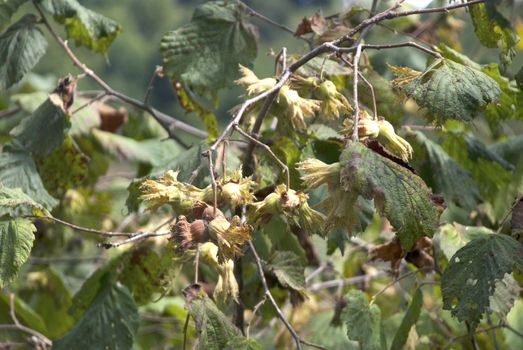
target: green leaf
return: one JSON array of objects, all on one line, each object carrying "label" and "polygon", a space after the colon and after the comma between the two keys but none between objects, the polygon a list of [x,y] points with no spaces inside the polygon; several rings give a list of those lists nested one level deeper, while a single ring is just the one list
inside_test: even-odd
[{"label": "green leaf", "polygon": [[40,271],[31,271],[31,277],[23,287],[23,292],[31,293],[30,303],[38,314],[44,316],[43,320],[47,330],[45,334],[50,338],[55,339],[64,335],[74,324],[74,319],[68,314],[68,310],[71,304],[71,295],[61,274],[51,266]]},{"label": "green leaf", "polygon": [[[413,133],[418,144],[422,146],[426,153],[429,166],[422,169],[425,170],[419,174],[432,186],[434,191],[438,193],[443,193],[446,202],[453,202],[466,209],[473,209],[482,200],[478,188],[467,171],[466,171],[437,144],[429,139],[421,131],[414,131]],[[417,157],[414,162],[419,163],[419,157]]]},{"label": "green leaf", "polygon": [[19,188],[28,196],[48,210],[50,210],[59,203],[47,192],[38,173],[34,162],[30,155],[15,145],[10,144],[5,146],[0,154],[0,183],[10,188]]},{"label": "green leaf", "polygon": [[[45,323],[41,316],[25,302],[20,297],[14,297],[14,306],[15,314],[19,321],[24,325],[45,335],[47,332]],[[6,289],[0,295],[0,320],[1,324],[14,323],[10,315],[10,296]],[[0,334],[0,339],[4,340],[2,332]]]},{"label": "green leaf", "polygon": [[521,151],[523,148],[523,134],[515,136],[505,141],[494,144],[489,146],[488,150],[494,153],[498,156],[508,161],[515,166],[521,157],[522,154]]},{"label": "green leaf", "polygon": [[108,48],[121,30],[121,26],[113,20],[84,7],[76,0],[43,0],[42,3],[43,8],[54,16],[55,20],[64,25],[67,33],[68,38],[74,39],[77,45],[81,45],[101,54],[105,54]]},{"label": "green leaf", "polygon": [[516,53],[514,47],[518,43],[519,39],[513,30],[510,21],[503,16],[496,8],[495,1],[487,1],[486,4],[478,4],[474,6],[470,6],[469,10],[476,35],[483,46],[490,48],[501,48],[500,59],[505,66],[511,63],[513,57]]},{"label": "green leaf", "polygon": [[174,256],[174,249],[170,246],[163,250],[161,255],[155,252],[150,245],[143,244],[132,249],[123,254],[121,264],[118,269],[116,279],[128,288],[137,304],[142,305],[152,301],[158,296],[155,294],[163,291],[164,281],[168,273],[168,269],[172,264]]},{"label": "green leaf", "polygon": [[65,129],[69,126],[69,121],[64,108],[63,101],[57,93],[53,93],[49,97],[37,110],[23,120],[17,127],[12,130],[10,134],[16,138],[23,145],[27,151],[41,155],[46,155],[63,143],[65,133]]},{"label": "green leaf", "polygon": [[196,9],[190,23],[176,30],[166,33],[162,39],[161,48],[166,72],[177,81],[201,94],[205,93],[215,96],[217,90],[231,85],[234,79],[239,76],[238,64],[251,67],[257,53],[256,38],[252,27],[248,22],[242,6],[235,2],[225,1],[206,2]]},{"label": "green leaf", "polygon": [[180,83],[173,81],[173,85],[181,107],[187,111],[196,113],[202,121],[208,134],[208,140],[214,140],[219,134],[217,118],[210,110],[197,101],[197,97],[188,89],[186,88]]},{"label": "green leaf", "polygon": [[301,259],[297,255],[290,251],[276,251],[268,261],[266,266],[269,271],[275,275],[278,280],[284,287],[288,287],[305,294],[305,278],[304,273],[305,267]]},{"label": "green leaf", "polygon": [[118,158],[125,160],[150,164],[154,166],[159,166],[181,153],[182,149],[172,140],[151,139],[138,141],[131,138],[105,131],[93,129],[92,134],[105,151]]},{"label": "green leaf", "polygon": [[490,150],[481,142],[475,138],[466,134],[455,132],[446,132],[440,144],[445,151],[464,168],[469,171],[474,181],[478,186],[481,196],[485,199],[492,201],[497,195],[504,185],[510,182],[511,178],[510,170],[514,169],[514,166]]},{"label": "green leaf", "polygon": [[199,335],[198,340],[198,349],[205,350],[220,350],[225,348],[230,341],[238,342],[237,338],[242,336],[240,331],[231,322],[217,307],[207,296],[197,283],[183,289],[185,300],[185,306],[195,323]]},{"label": "green leaf", "polygon": [[[521,331],[523,328],[523,300],[520,299],[516,301],[515,305],[507,316],[507,321],[510,326],[515,329]],[[519,335],[506,328],[503,328],[503,332],[508,349],[513,350],[518,350],[523,348],[523,338]]]},{"label": "green leaf", "polygon": [[14,217],[25,215],[35,215],[44,210],[42,206],[34,201],[32,198],[27,195],[19,188],[9,188],[0,183],[0,217],[7,215]]},{"label": "green leaf", "polygon": [[[191,178],[193,171],[199,167],[202,162],[201,154],[204,148],[200,145],[196,145],[180,154],[178,154],[162,164],[157,165],[153,168],[153,172],[159,174],[169,170],[179,171],[178,177],[179,181],[187,181]],[[197,185],[202,181],[205,174],[205,170],[198,172],[198,176],[194,180],[193,184]]]},{"label": "green leaf", "polygon": [[523,120],[523,90],[519,89],[516,82],[505,77],[500,73],[498,65],[494,64],[490,64],[483,67],[482,71],[497,82],[501,89],[501,92],[497,103],[488,105],[485,112],[485,115],[491,129],[496,135],[503,134],[502,126],[501,122],[512,119]]},{"label": "green leaf", "polygon": [[442,293],[444,309],[448,310],[461,321],[468,321],[473,329],[478,325],[484,312],[488,311],[490,303],[489,298],[495,291],[496,283],[502,279],[506,274],[510,274],[514,269],[523,270],[523,245],[510,236],[499,234],[488,234],[474,239],[457,251],[450,261],[442,276]]},{"label": "green leaf", "polygon": [[381,317],[381,311],[376,304],[369,305],[363,292],[356,290],[351,290],[345,297],[347,304],[344,309],[341,317],[347,327],[347,335],[350,340],[357,341],[360,345],[362,350],[378,350],[386,348],[382,332]]},{"label": "green leaf", "polygon": [[3,288],[13,281],[22,265],[26,262],[30,254],[31,249],[33,245],[35,226],[27,219],[19,218],[11,219],[3,216],[0,220],[0,247],[2,247],[0,251],[0,288]]},{"label": "green leaf", "polygon": [[3,24],[8,24],[12,16],[17,10],[20,6],[24,4],[28,0],[0,0],[0,30],[4,28]]},{"label": "green leaf", "polygon": [[87,280],[84,281],[80,289],[76,293],[73,298],[72,304],[69,313],[77,320],[88,308],[95,298],[98,292],[101,288],[104,276],[109,275],[114,276],[114,272],[121,264],[123,255],[119,255],[107,261],[107,262],[92,273]]},{"label": "green leaf", "polygon": [[397,77],[392,84],[401,87],[408,96],[413,98],[420,107],[426,107],[432,115],[441,122],[449,118],[454,118],[464,121],[470,121],[475,118],[476,112],[483,108],[489,103],[498,101],[500,93],[500,87],[492,78],[480,71],[446,59],[441,59],[431,66],[424,72],[409,70],[407,74],[404,69],[398,68],[394,69]]},{"label": "green leaf", "polygon": [[420,288],[418,287],[415,292],[410,305],[395,335],[390,350],[401,350],[405,344],[407,340],[409,332],[413,325],[415,325],[419,317],[423,303],[423,296]]},{"label": "green leaf", "polygon": [[356,197],[359,195],[367,199],[374,199],[374,204],[379,210],[391,223],[396,230],[402,246],[406,249],[410,249],[417,239],[424,236],[432,237],[438,225],[439,214],[429,198],[430,192],[423,180],[407,169],[367,148],[363,144],[351,142],[345,149],[340,157],[341,171],[341,184],[349,194]]},{"label": "green leaf", "polygon": [[473,239],[487,234],[493,234],[493,231],[485,227],[464,226],[456,223],[451,224],[446,224],[440,227],[434,238],[438,243],[441,250],[449,261],[455,253]]},{"label": "green leaf", "polygon": [[234,338],[228,342],[227,343],[225,347],[225,350],[262,350],[262,348],[260,344],[253,338],[246,338],[242,336],[239,336]]},{"label": "green leaf", "polygon": [[24,75],[32,69],[36,65],[46,52],[47,42],[41,30],[35,26],[37,21],[37,17],[33,15],[26,15],[8,28],[4,33],[0,35],[0,62],[2,62],[0,69],[0,90],[5,90],[22,79]]},{"label": "green leaf", "polygon": [[36,157],[36,162],[38,170],[41,175],[42,180],[46,188],[49,188],[52,195],[59,198],[63,197],[67,190],[79,188],[87,182],[88,170],[88,165],[89,159],[81,151],[70,136],[67,136],[62,144],[46,156]]},{"label": "green leaf", "polygon": [[100,287],[96,296],[83,316],[67,334],[62,338],[54,342],[53,349],[59,350],[82,349],[128,349],[132,348],[134,337],[139,324],[139,316],[137,308],[127,288],[119,285],[112,282],[110,274],[106,274],[102,279]]}]

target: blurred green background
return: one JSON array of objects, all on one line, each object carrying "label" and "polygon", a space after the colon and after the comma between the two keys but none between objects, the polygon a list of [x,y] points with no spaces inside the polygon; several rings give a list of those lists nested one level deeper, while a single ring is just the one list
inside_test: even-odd
[{"label": "blurred green background", "polygon": [[[192,13],[197,6],[206,1],[172,0],[156,0],[152,1],[132,0],[109,1],[103,0],[82,0],[82,4],[115,20],[122,25],[123,31],[111,46],[106,57],[91,52],[81,47],[72,46],[82,60],[113,87],[126,94],[139,99],[143,98],[147,85],[156,66],[161,64],[159,46],[162,36],[168,31],[173,30],[190,21]],[[260,13],[295,30],[302,18],[320,10],[324,16],[346,10],[352,6],[370,7],[372,0],[353,1],[349,0],[281,0],[275,1],[253,0],[244,2]],[[307,43],[282,30],[253,17],[250,21],[258,28],[259,38],[258,55],[254,69],[259,76],[273,75],[274,59],[270,52],[278,53],[284,45],[290,53],[299,54],[308,51]],[[454,12],[456,19],[450,17],[446,21],[447,32],[431,33],[454,46],[462,46],[464,52],[470,57],[480,63],[499,62],[498,49],[487,49],[482,47],[475,35],[467,13],[463,10]],[[409,48],[370,52],[374,67],[383,74],[389,75],[385,63],[410,66],[422,70],[425,66],[426,54]],[[201,126],[201,121],[197,116],[186,113],[178,104],[169,82],[165,79],[157,79],[150,100],[153,105],[164,112],[197,126]],[[77,72],[63,52],[53,40],[49,40],[49,51],[34,70],[45,76],[52,72],[53,76],[49,78],[55,81],[58,77]],[[222,126],[230,117],[229,109],[238,103],[242,89],[234,87],[219,92],[219,104],[216,114]],[[377,28],[365,39],[370,43],[388,43],[410,40],[408,36],[396,35],[384,28]],[[523,57],[516,57],[508,70],[509,74],[515,74],[523,63]],[[437,19],[439,15],[428,15],[423,17],[409,16],[413,28],[424,19]],[[80,82],[79,90],[96,89],[96,85],[85,79]],[[380,9],[391,5],[392,1],[380,1]],[[432,5],[444,5],[444,1],[436,0]],[[427,1],[409,1],[418,5]],[[523,12],[523,3],[519,2],[519,9]],[[56,24],[55,29],[60,30],[60,26]]]}]

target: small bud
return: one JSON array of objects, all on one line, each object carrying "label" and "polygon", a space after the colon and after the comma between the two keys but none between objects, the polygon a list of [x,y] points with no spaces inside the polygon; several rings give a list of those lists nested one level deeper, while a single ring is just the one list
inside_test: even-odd
[{"label": "small bud", "polygon": [[334,83],[330,80],[326,80],[319,85],[314,91],[315,95],[321,102],[321,111],[326,117],[333,115],[338,119],[341,113],[346,114],[352,109],[347,99],[342,94],[338,92]]},{"label": "small bud", "polygon": [[189,184],[182,183],[177,180],[178,172],[170,171],[161,176],[156,180],[148,179],[143,182],[140,187],[142,194],[140,198],[143,200],[148,202],[148,209],[153,210],[164,204],[170,204],[176,212],[183,213],[188,211],[192,206],[194,202],[201,200],[203,190]]},{"label": "small bud", "polygon": [[323,225],[324,216],[320,213],[312,209],[307,203],[308,197],[305,193],[296,191],[291,189],[287,189],[285,185],[279,185],[274,192],[270,194],[261,202],[253,203],[254,209],[251,220],[259,225],[267,222],[275,215],[282,215],[290,223],[301,227],[309,233],[320,232]]}]

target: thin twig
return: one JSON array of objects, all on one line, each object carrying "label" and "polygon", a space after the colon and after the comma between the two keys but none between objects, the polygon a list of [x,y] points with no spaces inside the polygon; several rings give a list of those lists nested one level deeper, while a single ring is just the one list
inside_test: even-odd
[{"label": "thin twig", "polygon": [[254,246],[253,242],[249,239],[248,243],[251,251],[255,259],[256,264],[261,280],[263,286],[265,290],[265,295],[269,300],[273,306],[278,316],[288,330],[290,332],[296,343],[296,346],[298,350],[302,349],[301,345],[302,343],[319,349],[326,349],[320,345],[315,344],[301,339],[290,323],[287,320],[282,311],[279,307],[271,293],[269,288],[265,277],[261,260]]},{"label": "thin twig", "polygon": [[[375,93],[373,86],[364,76],[358,69],[358,74],[361,80],[366,84],[370,91],[373,104],[374,119],[377,119],[378,115],[377,109],[377,105]],[[352,68],[353,64],[351,63],[341,55],[338,57],[346,64],[350,67]]]},{"label": "thin twig", "polygon": [[21,324],[17,318],[16,315],[14,299],[14,296],[11,292],[10,297],[10,301],[9,305],[10,309],[10,314],[14,324],[0,324],[0,329],[9,330],[16,330],[24,332],[33,336],[36,338],[47,347],[49,347],[52,345],[52,341],[42,334],[37,331],[27,327]]},{"label": "thin twig", "polygon": [[331,280],[323,282],[316,283],[309,286],[306,290],[313,292],[318,290],[331,288],[349,285],[358,284],[364,282],[369,281],[376,278],[381,277],[386,275],[386,273],[381,271],[373,274],[369,274],[348,278]]},{"label": "thin twig", "polygon": [[147,104],[151,93],[153,89],[154,83],[156,79],[156,78],[161,72],[162,71],[162,67],[160,66],[156,66],[154,71],[149,81],[143,101],[144,104]]},{"label": "thin twig", "polygon": [[29,216],[24,216],[27,218],[34,219],[38,219],[42,220],[47,219],[71,228],[75,230],[100,235],[106,237],[132,237],[140,233],[135,233],[135,232],[131,233],[107,231],[90,228],[80,226],[51,216]]},{"label": "thin twig", "polygon": [[107,93],[105,91],[101,91],[98,95],[94,97],[77,108],[73,111],[72,110],[71,115],[73,115],[77,113],[81,110],[89,106],[93,103],[101,99],[106,96],[107,96]]},{"label": "thin twig", "polygon": [[354,110],[353,125],[352,142],[358,142],[359,140],[358,134],[359,112],[360,112],[358,98],[358,68],[362,45],[360,43],[357,47],[353,62],[353,90]]},{"label": "thin twig", "polygon": [[278,316],[288,330],[290,332],[296,343],[297,349],[302,350],[300,338],[299,336],[288,321],[277,304],[274,298],[271,293],[266,280],[265,277],[261,260],[257,253],[253,243],[250,239],[248,242],[250,250],[253,254],[256,264],[263,286],[265,290],[265,295],[269,300],[273,306]]},{"label": "thin twig", "polygon": [[288,190],[290,187],[290,176],[288,166],[279,159],[274,153],[269,146],[253,137],[243,130],[237,125],[235,125],[235,130],[255,144],[264,149],[275,161],[282,169],[286,176],[286,184]]},{"label": "thin twig", "polygon": [[249,338],[250,332],[250,328],[253,320],[254,320],[256,313],[261,306],[267,301],[267,297],[265,294],[262,299],[254,306],[252,313],[251,318],[247,321],[245,329],[246,337]]},{"label": "thin twig", "polygon": [[209,173],[211,178],[211,182],[213,191],[213,198],[214,196],[213,203],[213,212],[214,216],[216,214],[218,198],[218,194],[217,183],[215,178],[214,169],[211,150],[208,150],[206,154],[207,154],[208,162]]},{"label": "thin twig", "polygon": [[107,249],[114,248],[118,247],[122,245],[127,244],[141,240],[151,237],[156,237],[170,235],[172,231],[168,230],[162,230],[164,231],[151,232],[147,232],[139,233],[124,240],[113,242],[98,243],[98,247],[103,247]]},{"label": "thin twig", "polygon": [[522,199],[522,197],[518,197],[511,206],[510,208],[504,216],[501,221],[496,232],[497,233],[499,234],[501,231],[505,223],[508,219],[512,213],[514,209]]},{"label": "thin twig", "polygon": [[430,271],[432,270],[431,266],[430,268],[420,268],[413,271],[410,271],[396,278],[391,282],[384,287],[372,297],[372,302],[374,302],[378,296],[379,296],[384,293],[387,289],[391,287],[400,281],[404,279],[413,275],[415,275],[420,272]]},{"label": "thin twig", "polygon": [[182,349],[185,350],[186,350],[187,333],[190,316],[190,312],[189,314],[188,312],[184,323],[183,334],[183,345]]},{"label": "thin twig", "polygon": [[198,243],[196,247],[196,252],[194,262],[195,269],[194,276],[194,283],[197,284],[198,284],[199,278],[199,269],[200,251],[201,243]]}]

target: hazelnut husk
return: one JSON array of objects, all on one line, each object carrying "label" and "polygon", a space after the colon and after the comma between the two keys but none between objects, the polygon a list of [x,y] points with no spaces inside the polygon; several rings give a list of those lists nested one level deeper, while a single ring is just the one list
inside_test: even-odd
[{"label": "hazelnut husk", "polygon": [[198,243],[203,243],[209,240],[209,234],[206,221],[200,219],[196,220],[191,223],[188,222],[186,216],[180,215],[176,224],[171,227],[172,235],[172,239],[176,244],[176,251],[185,251],[193,247]]}]

